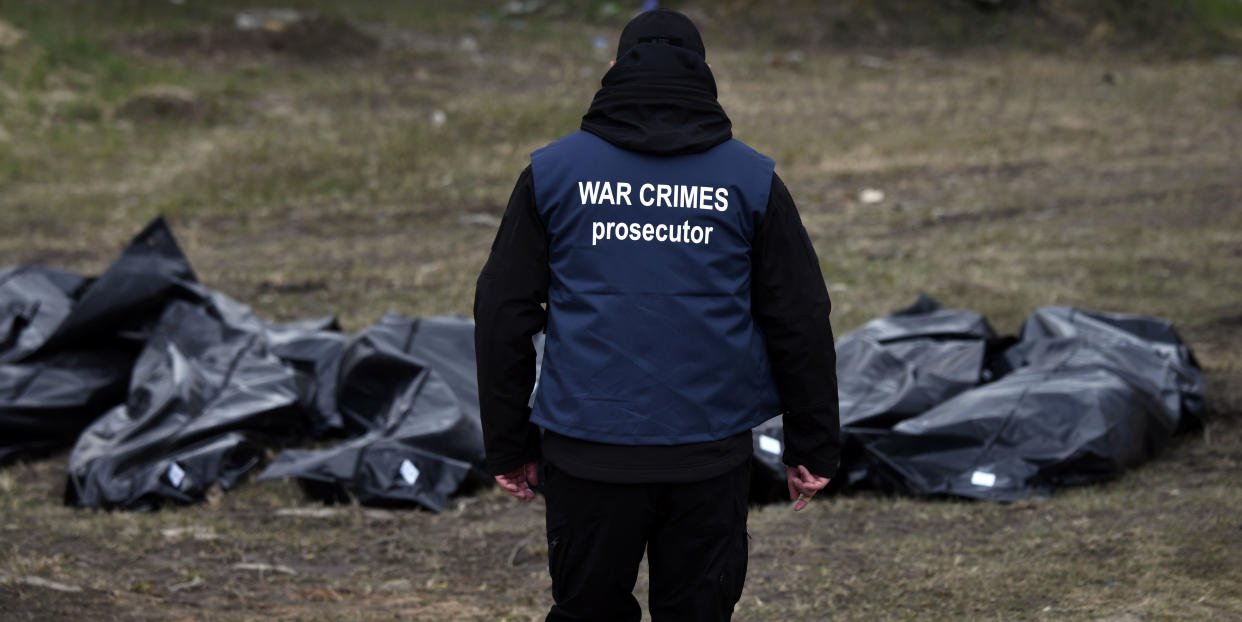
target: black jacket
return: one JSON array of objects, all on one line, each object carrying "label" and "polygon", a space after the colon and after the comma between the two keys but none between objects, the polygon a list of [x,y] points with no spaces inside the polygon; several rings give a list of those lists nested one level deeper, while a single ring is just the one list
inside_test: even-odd
[{"label": "black jacket", "polygon": [[[544,328],[549,280],[547,234],[536,208],[530,167],[517,180],[487,262],[478,280],[474,310],[480,403],[489,471],[498,476],[542,456],[576,477],[622,483],[701,480],[720,475],[748,459],[752,448],[750,432],[717,441],[674,446],[617,446],[579,440],[540,430],[530,422],[528,402],[535,380],[535,352],[530,339]],[[787,465],[804,465],[816,475],[833,476],[839,461],[839,424],[833,338],[829,320],[830,303],[817,258],[787,188],[774,173],[768,206],[752,245],[752,312],[765,338],[784,412],[785,444],[783,459]],[[669,156],[703,151],[731,138],[731,123],[716,99],[715,78],[699,56],[676,47],[652,43],[635,46],[607,73],[581,127],[624,149]]]}]

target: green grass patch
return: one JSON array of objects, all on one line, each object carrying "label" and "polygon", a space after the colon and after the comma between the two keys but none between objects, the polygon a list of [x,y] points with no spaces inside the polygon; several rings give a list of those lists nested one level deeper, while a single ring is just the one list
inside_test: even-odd
[{"label": "green grass patch", "polygon": [[[822,262],[838,334],[911,302],[920,291],[987,315],[999,332],[1013,333],[1032,308],[1052,303],[1166,316],[1176,321],[1207,370],[1210,416],[1206,428],[1175,440],[1162,457],[1112,482],[1006,506],[861,495],[818,501],[798,516],[778,505],[753,510],[750,578],[735,620],[964,620],[1232,619],[1242,615],[1242,565],[1229,552],[1239,549],[1242,335],[1242,189],[1237,185],[1237,67],[1211,59],[1150,54],[1121,35],[1161,24],[1118,26],[1099,44],[1086,42],[1109,2],[1037,4],[1090,17],[1042,41],[1069,42],[1066,53],[1034,52],[988,29],[1040,18],[1021,8],[984,13],[958,2],[767,3],[734,0],[682,7],[698,10],[725,107],[740,138],[775,157]],[[29,32],[29,40],[4,55],[0,77],[0,266],[36,262],[97,274],[150,217],[165,212],[200,278],[275,321],[336,313],[347,330],[360,329],[391,309],[415,316],[470,312],[474,286],[510,191],[530,152],[576,127],[605,68],[628,3],[555,2],[531,16],[502,16],[500,1],[460,7],[451,4],[305,1],[290,6],[344,17],[383,41],[375,55],[315,60],[194,47],[157,54],[132,42],[154,32],[200,32],[229,21],[242,2],[158,2],[29,2],[0,8],[0,17]],[[304,501],[292,482],[252,482],[198,506],[143,515],[77,511],[60,506],[66,455],[0,469],[0,600],[17,619],[167,617],[242,620],[260,616],[296,619],[533,619],[550,603],[540,507],[513,504],[493,489],[457,499],[447,513],[373,513],[350,505],[319,518],[278,515]],[[1180,11],[1183,37],[1236,28],[1234,3],[1135,3],[1143,12]],[[186,118],[119,114],[129,98],[156,84],[187,89],[197,106]],[[84,588],[70,595],[9,581],[27,574]],[[853,10],[873,29],[839,38],[835,18]],[[236,563],[285,564],[295,575],[238,570]],[[865,188],[884,191],[880,202],[862,202]],[[801,62],[769,54],[803,48]]]}]

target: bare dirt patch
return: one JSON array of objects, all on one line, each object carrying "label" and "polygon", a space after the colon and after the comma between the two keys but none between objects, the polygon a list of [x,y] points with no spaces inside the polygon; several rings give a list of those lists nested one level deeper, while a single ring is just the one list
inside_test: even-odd
[{"label": "bare dirt patch", "polygon": [[233,23],[222,23],[195,30],[167,32],[150,32],[128,38],[124,44],[133,51],[161,58],[180,56],[207,58],[253,58],[257,55],[271,55],[309,62],[318,62],[371,56],[379,50],[379,41],[342,18],[292,12],[291,16],[275,19],[258,13],[248,21],[243,17],[248,13],[243,10]]}]

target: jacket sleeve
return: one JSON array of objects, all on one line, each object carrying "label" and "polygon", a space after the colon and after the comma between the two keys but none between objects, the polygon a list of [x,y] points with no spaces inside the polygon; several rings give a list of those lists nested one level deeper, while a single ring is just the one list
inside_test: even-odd
[{"label": "jacket sleeve", "polygon": [[536,379],[536,354],[531,338],[545,327],[549,275],[546,231],[536,210],[532,172],[528,166],[518,178],[501,222],[488,259],[478,279],[474,304],[476,359],[481,418],[488,471],[495,475],[509,472],[539,457],[539,429],[530,420],[529,399]]},{"label": "jacket sleeve", "polygon": [[782,181],[774,174],[766,213],[757,230],[752,248],[752,312],[765,339],[783,410],[784,445],[783,462],[791,466],[803,465],[814,474],[831,478],[837,470],[840,454],[840,433],[835,350],[829,316],[831,305],[818,260],[791,196]]}]

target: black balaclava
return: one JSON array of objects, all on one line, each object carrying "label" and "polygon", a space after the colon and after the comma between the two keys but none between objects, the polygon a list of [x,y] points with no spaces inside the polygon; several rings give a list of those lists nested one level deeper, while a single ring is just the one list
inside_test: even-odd
[{"label": "black balaclava", "polygon": [[643,43],[659,43],[687,49],[696,53],[705,60],[705,50],[699,31],[690,19],[682,13],[667,9],[654,9],[642,13],[631,20],[624,28],[620,36],[617,54],[617,60],[621,59],[633,46]]},{"label": "black balaclava", "polygon": [[640,14],[628,23],[621,34],[616,64],[603,77],[601,86],[582,122],[581,128],[623,148],[651,154],[670,155],[702,152],[731,138],[731,123],[718,102],[715,80],[705,61],[704,47],[697,28],[684,14],[665,9],[657,9]]}]

